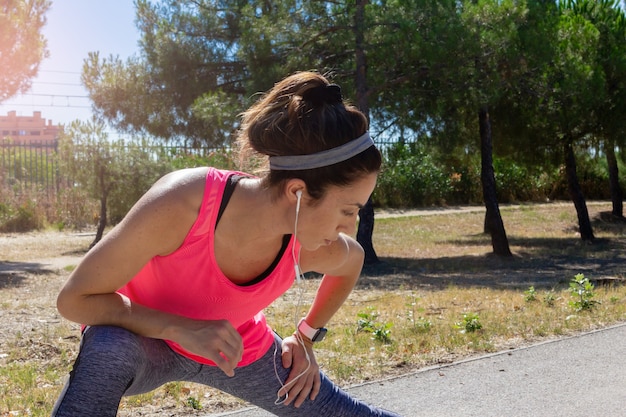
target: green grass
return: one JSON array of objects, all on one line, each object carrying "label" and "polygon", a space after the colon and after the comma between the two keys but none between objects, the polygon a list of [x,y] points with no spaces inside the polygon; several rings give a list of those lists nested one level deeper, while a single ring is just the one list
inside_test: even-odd
[{"label": "green grass", "polygon": [[13,415],[48,416],[57,394],[53,388],[57,385],[62,370],[53,365],[43,366],[35,362],[14,362],[1,366],[0,371],[0,416]]}]

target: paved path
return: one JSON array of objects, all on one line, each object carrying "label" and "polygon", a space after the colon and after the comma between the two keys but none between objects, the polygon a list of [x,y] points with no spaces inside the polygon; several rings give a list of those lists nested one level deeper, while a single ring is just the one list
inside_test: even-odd
[{"label": "paved path", "polygon": [[[475,205],[471,206],[457,206],[435,207],[411,209],[375,209],[375,218],[380,219],[397,217],[416,216],[424,216],[448,214],[485,212],[485,206]],[[543,203],[511,204],[498,204],[501,211],[513,210],[525,207],[553,207],[557,206],[562,207],[571,207],[574,211],[573,202],[563,201],[555,201],[557,202]],[[586,201],[587,207],[605,205],[610,209],[611,205],[611,201]]]},{"label": "paved path", "polygon": [[[398,413],[406,417],[480,417],[617,417],[626,416],[626,323],[608,328],[531,346],[488,355],[441,366],[427,368],[404,376],[353,387],[348,389],[354,396]],[[254,408],[209,416],[264,417],[272,415]]]}]

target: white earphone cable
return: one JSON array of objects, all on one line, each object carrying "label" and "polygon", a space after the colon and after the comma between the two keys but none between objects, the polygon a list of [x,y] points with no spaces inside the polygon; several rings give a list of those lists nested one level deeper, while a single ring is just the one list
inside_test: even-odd
[{"label": "white earphone cable", "polygon": [[274,368],[276,377],[281,387],[278,391],[275,403],[277,405],[283,404],[289,397],[288,392],[285,391],[284,398],[281,400],[280,392],[296,382],[304,375],[307,373],[311,366],[311,360],[303,339],[297,328],[298,324],[298,315],[303,297],[304,287],[304,278],[300,266],[300,256],[301,248],[299,248],[297,256],[296,255],[295,248],[297,240],[297,229],[302,191],[298,191],[294,227],[294,241],[291,249],[294,266],[296,280],[298,288],[298,299],[294,316],[294,322],[296,330],[294,335],[304,350],[306,359],[308,364],[305,370],[303,371],[287,384],[284,384],[278,374],[277,366],[275,357],[278,351],[278,347],[275,340],[274,359]]}]

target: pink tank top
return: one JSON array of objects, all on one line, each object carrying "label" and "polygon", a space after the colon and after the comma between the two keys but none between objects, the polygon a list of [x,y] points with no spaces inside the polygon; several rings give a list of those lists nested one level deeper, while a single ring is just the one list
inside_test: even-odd
[{"label": "pink tank top", "polygon": [[[295,278],[292,245],[298,251],[299,245],[292,236],[286,249],[273,270],[259,282],[246,286],[236,285],[227,278],[219,268],[214,256],[214,234],[218,212],[227,180],[234,172],[210,168],[207,174],[203,201],[197,218],[181,246],[170,255],[153,257],[138,274],[119,291],[134,301],[147,307],[199,320],[212,320],[227,319],[243,337],[244,355],[238,366],[246,366],[263,356],[273,344],[273,334],[265,319],[262,311],[291,286]],[[174,342],[166,341],[174,351],[203,364],[216,365],[213,361],[190,353]]]}]

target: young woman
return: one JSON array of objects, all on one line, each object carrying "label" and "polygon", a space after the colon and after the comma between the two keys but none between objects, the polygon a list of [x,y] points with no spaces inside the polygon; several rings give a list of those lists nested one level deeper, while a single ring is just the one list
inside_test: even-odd
[{"label": "young woman", "polygon": [[[382,159],[368,134],[365,116],[342,100],[340,88],[316,73],[304,72],[283,79],[244,114],[238,140],[246,150],[269,156],[269,170],[259,177],[209,168],[181,170],[164,176],[136,204],[121,223],[85,256],[58,295],[58,309],[64,317],[85,325],[79,356],[53,411],[53,416],[115,416],[122,396],[148,392],[171,380],[190,381],[209,385],[246,400],[280,416],[395,416],[349,397],[324,376],[316,362],[312,346],[326,334],[324,327],[348,296],[357,281],[363,262],[363,250],[353,238],[358,211],[367,201],[374,188]],[[324,275],[311,307],[293,334],[282,341],[267,324],[261,311],[290,287],[296,277],[310,270]]]}]

